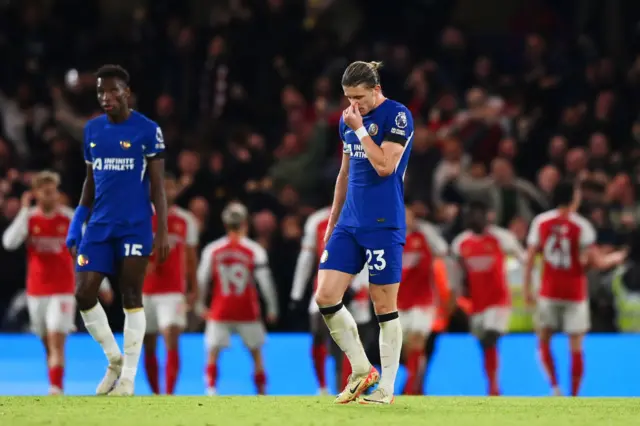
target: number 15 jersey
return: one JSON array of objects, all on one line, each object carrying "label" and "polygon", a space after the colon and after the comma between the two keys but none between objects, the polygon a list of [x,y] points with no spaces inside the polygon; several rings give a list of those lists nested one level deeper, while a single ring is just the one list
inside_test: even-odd
[{"label": "number 15 jersey", "polygon": [[543,263],[540,296],[549,299],[565,301],[581,301],[587,299],[587,282],[583,264],[581,260],[583,251],[596,242],[596,234],[595,230],[589,221],[577,213],[564,213],[557,210],[552,210],[536,216],[532,222],[527,240],[528,247],[533,247],[542,254]]}]

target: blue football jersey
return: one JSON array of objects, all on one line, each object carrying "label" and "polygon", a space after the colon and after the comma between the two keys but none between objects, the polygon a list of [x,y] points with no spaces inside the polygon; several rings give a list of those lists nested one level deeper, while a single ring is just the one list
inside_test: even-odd
[{"label": "blue football jersey", "polygon": [[385,141],[400,143],[404,145],[404,150],[394,171],[390,176],[380,177],[367,158],[364,149],[354,131],[347,126],[341,118],[339,127],[340,136],[343,142],[343,152],[350,155],[350,164],[346,199],[338,223],[343,226],[361,228],[406,228],[404,200],[404,176],[408,162],[414,129],[412,114],[403,104],[387,99],[363,118],[363,123],[373,141],[379,146]]},{"label": "blue football jersey", "polygon": [[155,122],[135,111],[131,111],[129,118],[121,123],[111,123],[105,114],[91,120],[86,125],[84,131],[84,156],[87,163],[92,165],[95,184],[95,197],[89,224],[133,225],[152,218],[152,209],[150,197],[150,183],[147,168],[148,158],[156,156],[164,151],[164,141],[161,129]]}]

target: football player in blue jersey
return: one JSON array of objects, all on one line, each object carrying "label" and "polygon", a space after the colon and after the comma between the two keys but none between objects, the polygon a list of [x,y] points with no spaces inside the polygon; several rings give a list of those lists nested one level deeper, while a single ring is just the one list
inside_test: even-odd
[{"label": "football player in blue jersey", "polygon": [[[142,288],[149,257],[154,246],[160,262],[167,257],[169,250],[167,227],[167,205],[164,190],[164,144],[162,132],[157,124],[129,107],[130,92],[128,71],[117,65],[105,65],[97,71],[97,98],[105,114],[89,121],[84,128],[84,155],[87,166],[81,199],[68,232],[67,245],[76,259],[77,284],[76,300],[87,330],[101,346],[109,362],[106,374],[97,388],[96,394],[133,395],[135,378],[146,326],[142,302]],[[120,351],[110,327],[106,314],[97,299],[98,289],[106,276],[120,285],[125,316],[123,355]],[[158,228],[154,239],[152,228],[152,200],[158,217]]]},{"label": "football player in blue jersey", "polygon": [[[351,105],[344,111],[339,128],[344,148],[341,168],[337,180],[329,224],[325,235],[326,247],[320,260],[316,301],[334,340],[345,353],[352,365],[352,374],[345,389],[337,396],[336,403],[347,403],[355,400],[366,390],[379,382],[379,386],[368,396],[361,398],[359,402],[367,404],[391,404],[394,399],[394,384],[399,365],[402,337],[396,302],[402,270],[402,255],[406,231],[404,195],[404,176],[407,166],[413,134],[413,118],[405,106],[387,98],[382,94],[378,69],[381,63],[357,61],[349,65],[342,76],[342,87]],[[366,263],[369,271],[370,293],[380,327],[380,352],[382,369],[381,376],[368,360],[359,337],[355,320],[342,304],[342,297],[353,276],[359,272]]]}]

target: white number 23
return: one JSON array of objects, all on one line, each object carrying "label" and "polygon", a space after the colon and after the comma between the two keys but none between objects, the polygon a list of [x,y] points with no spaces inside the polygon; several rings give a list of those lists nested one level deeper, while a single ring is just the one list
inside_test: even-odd
[{"label": "white number 23", "polygon": [[[370,271],[374,270],[380,271],[384,270],[387,264],[384,258],[385,250],[373,250],[366,249],[366,253],[368,268]],[[375,262],[372,264],[373,259],[375,255]]]}]

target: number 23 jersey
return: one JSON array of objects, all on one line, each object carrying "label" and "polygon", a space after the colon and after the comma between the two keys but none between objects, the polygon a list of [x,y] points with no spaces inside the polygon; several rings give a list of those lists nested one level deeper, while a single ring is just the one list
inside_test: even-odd
[{"label": "number 23 jersey", "polygon": [[251,322],[259,319],[261,313],[258,292],[256,286],[255,273],[260,268],[268,268],[268,258],[266,250],[256,242],[247,238],[236,239],[228,237],[223,237],[208,244],[203,250],[197,274],[199,283],[202,291],[205,284],[213,285],[211,305],[209,311],[209,319],[216,321]]},{"label": "number 23 jersey", "polygon": [[581,301],[587,298],[587,283],[582,258],[583,251],[596,242],[596,234],[595,230],[589,221],[577,213],[564,214],[556,209],[537,215],[532,222],[527,240],[527,246],[536,248],[542,255],[543,263],[540,296],[549,299],[568,301]]}]

